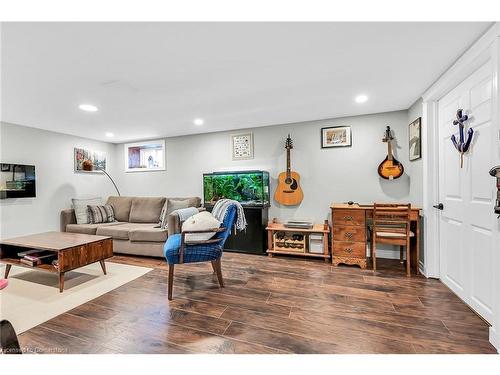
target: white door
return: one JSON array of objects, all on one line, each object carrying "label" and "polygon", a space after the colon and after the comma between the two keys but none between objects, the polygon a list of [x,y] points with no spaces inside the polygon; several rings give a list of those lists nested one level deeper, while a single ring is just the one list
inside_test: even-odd
[{"label": "white door", "polygon": [[[493,212],[495,188],[495,180],[487,173],[493,165],[494,155],[494,143],[497,139],[498,125],[492,123],[492,86],[493,82],[492,67],[490,62],[481,67],[438,102],[439,128],[439,195],[444,207],[440,214],[440,272],[442,281],[473,309],[489,322],[493,322],[494,287],[493,283],[494,277],[493,253],[494,249],[494,227],[497,219]],[[458,108],[462,108],[471,120],[465,122],[467,130],[470,126],[475,130],[469,153],[464,155],[463,168],[460,167],[460,157],[450,138],[452,134],[458,135],[458,126],[452,125]]]}]

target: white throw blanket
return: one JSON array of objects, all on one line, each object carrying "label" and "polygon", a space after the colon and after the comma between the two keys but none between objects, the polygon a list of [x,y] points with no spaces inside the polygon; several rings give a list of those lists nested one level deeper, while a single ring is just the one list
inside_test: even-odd
[{"label": "white throw blanket", "polygon": [[226,199],[219,199],[215,204],[212,211],[212,215],[218,220],[222,222],[224,219],[228,209],[230,205],[235,204],[237,209],[236,216],[236,221],[235,225],[236,229],[240,230],[240,231],[246,228],[247,224],[244,212],[242,205],[238,202],[234,200]]}]

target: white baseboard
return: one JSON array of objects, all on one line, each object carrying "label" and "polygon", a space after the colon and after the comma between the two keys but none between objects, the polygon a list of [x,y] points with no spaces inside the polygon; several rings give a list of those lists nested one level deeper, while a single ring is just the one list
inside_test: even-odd
[{"label": "white baseboard", "polygon": [[498,332],[493,328],[495,327],[490,327],[489,330],[489,340],[492,345],[496,348],[498,353],[500,354],[500,336]]}]

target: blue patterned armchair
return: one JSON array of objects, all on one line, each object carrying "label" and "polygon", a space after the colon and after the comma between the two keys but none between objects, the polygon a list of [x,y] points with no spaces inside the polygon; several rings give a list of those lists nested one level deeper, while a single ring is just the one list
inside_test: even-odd
[{"label": "blue patterned armchair", "polygon": [[214,230],[204,231],[188,231],[169,236],[164,246],[164,254],[169,266],[168,289],[168,299],[172,301],[173,284],[174,268],[175,264],[205,262],[210,261],[214,271],[217,275],[220,286],[224,286],[221,268],[221,260],[224,244],[230,234],[235,221],[237,212],[236,205],[232,204],[228,209],[220,228],[216,231],[216,235],[211,239],[204,241],[190,242],[186,243],[185,239],[185,235],[191,233],[201,233],[214,232]]}]

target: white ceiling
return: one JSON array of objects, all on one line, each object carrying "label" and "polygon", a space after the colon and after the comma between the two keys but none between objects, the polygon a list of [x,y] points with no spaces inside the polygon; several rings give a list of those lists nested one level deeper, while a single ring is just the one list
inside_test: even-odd
[{"label": "white ceiling", "polygon": [[[444,23],[12,23],[2,24],[1,111],[3,121],[96,139],[115,142],[226,130],[406,109],[476,40],[490,27],[490,23]],[[99,111],[94,113],[83,112],[77,108],[82,102],[99,106]],[[361,104],[354,103],[354,96],[364,93],[369,96],[368,102]],[[192,121],[199,116],[205,120],[203,127],[195,126]],[[105,138],[105,132],[114,132],[115,138]]]}]

